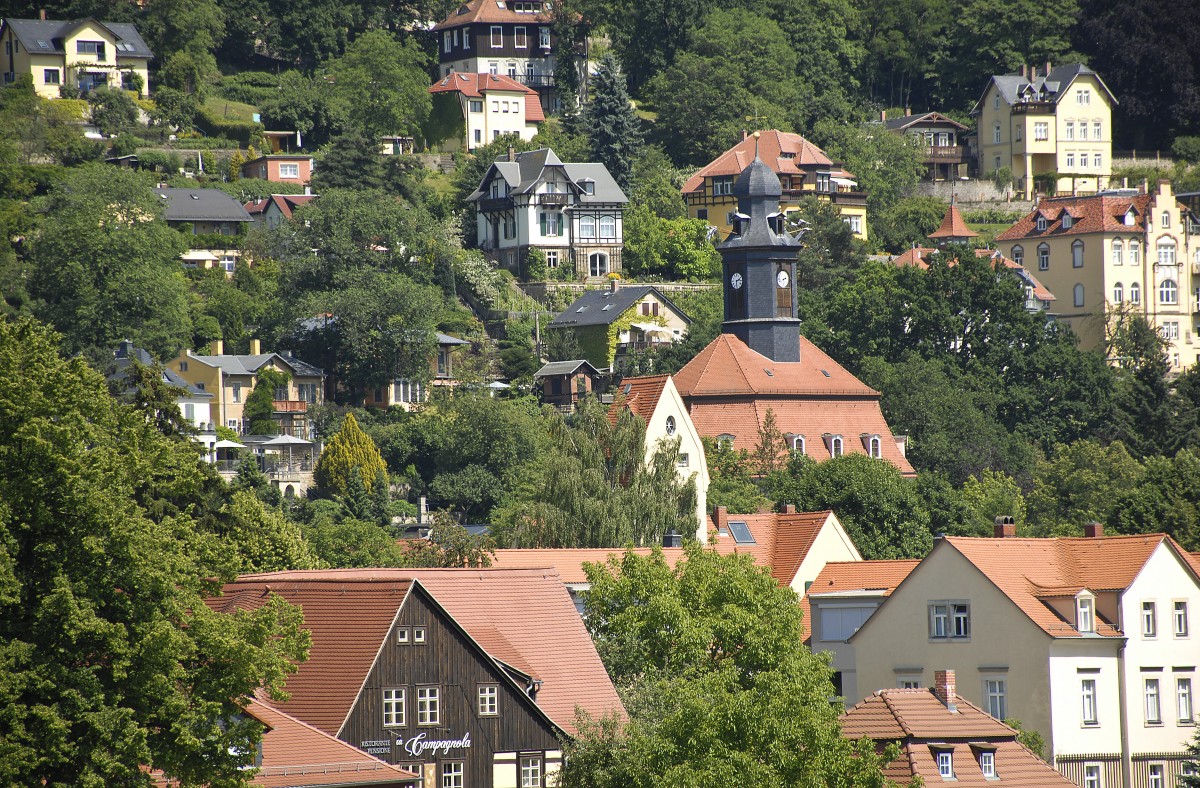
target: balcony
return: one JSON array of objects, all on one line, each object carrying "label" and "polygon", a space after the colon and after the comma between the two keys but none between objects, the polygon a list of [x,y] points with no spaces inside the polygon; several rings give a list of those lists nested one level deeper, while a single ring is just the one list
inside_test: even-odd
[{"label": "balcony", "polygon": [[285,414],[302,414],[307,412],[308,406],[308,402],[304,400],[273,400],[273,408],[276,413]]},{"label": "balcony", "polygon": [[517,77],[520,83],[529,87],[538,88],[546,88],[553,87],[555,83],[553,75],[524,74]]},{"label": "balcony", "polygon": [[961,163],[964,158],[964,146],[931,146],[925,148],[924,158],[929,162],[944,163]]},{"label": "balcony", "polygon": [[1051,115],[1055,113],[1055,103],[1052,101],[1029,101],[1015,103],[1011,109],[1012,114],[1017,115]]},{"label": "balcony", "polygon": [[481,198],[477,203],[477,208],[480,213],[490,213],[511,210],[515,207],[513,201],[510,197]]},{"label": "balcony", "polygon": [[568,194],[550,193],[548,194],[542,194],[538,196],[538,203],[542,205],[562,207],[568,205]]}]

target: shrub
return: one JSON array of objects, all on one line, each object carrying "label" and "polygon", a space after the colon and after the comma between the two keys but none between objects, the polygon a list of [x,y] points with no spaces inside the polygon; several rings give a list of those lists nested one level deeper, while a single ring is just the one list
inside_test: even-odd
[{"label": "shrub", "polygon": [[1175,139],[1172,145],[1172,152],[1177,158],[1190,163],[1200,163],[1200,136],[1182,136]]},{"label": "shrub", "polygon": [[215,94],[225,99],[258,106],[274,96],[280,86],[280,76],[270,72],[248,71],[222,77],[215,87]]}]

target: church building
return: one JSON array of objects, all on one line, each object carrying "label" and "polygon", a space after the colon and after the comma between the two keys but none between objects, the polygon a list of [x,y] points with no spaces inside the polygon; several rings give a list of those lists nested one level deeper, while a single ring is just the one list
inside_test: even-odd
[{"label": "church building", "polygon": [[907,476],[915,473],[905,456],[905,436],[894,436],[881,413],[879,392],[864,384],[802,336],[796,312],[795,263],[802,242],[785,230],[785,217],[780,207],[782,193],[780,179],[757,155],[732,186],[738,203],[729,237],[718,247],[723,259],[724,320],[721,334],[673,377],[698,433],[730,443],[735,449],[755,450],[767,412],[772,412],[790,450],[820,461],[847,453],[860,453],[889,461]]}]

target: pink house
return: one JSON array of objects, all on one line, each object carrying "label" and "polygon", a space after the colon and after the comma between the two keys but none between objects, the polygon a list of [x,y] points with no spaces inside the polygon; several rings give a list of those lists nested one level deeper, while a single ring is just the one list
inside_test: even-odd
[{"label": "pink house", "polygon": [[285,182],[309,185],[313,167],[313,157],[304,155],[272,154],[253,159],[241,165],[241,177],[267,180],[273,182]]}]

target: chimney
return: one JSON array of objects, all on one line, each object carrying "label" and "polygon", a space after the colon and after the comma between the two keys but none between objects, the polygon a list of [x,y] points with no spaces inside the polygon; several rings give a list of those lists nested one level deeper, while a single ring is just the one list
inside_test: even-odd
[{"label": "chimney", "polygon": [[47,13],[44,8],[39,10],[39,19],[42,21],[46,21],[47,17]]},{"label": "chimney", "polygon": [[882,110],[880,114],[880,118],[881,122],[886,122],[887,118],[887,112],[886,110]]},{"label": "chimney", "polygon": [[796,514],[796,504],[785,504],[782,509],[782,513],[788,515],[792,515]]},{"label": "chimney", "polygon": [[209,347],[210,353],[208,354],[216,356],[223,355],[223,341],[220,339],[213,339]]},{"label": "chimney", "polygon": [[911,107],[905,107],[905,117],[911,117]]},{"label": "chimney", "polygon": [[1034,82],[1037,80],[1038,70],[1036,66],[1031,66],[1030,69],[1029,81]]},{"label": "chimney", "polygon": [[1102,538],[1104,534],[1102,524],[1096,521],[1092,521],[1085,524],[1083,528],[1085,538]]},{"label": "chimney", "polygon": [[1016,527],[1014,518],[1011,516],[997,516],[994,520],[994,538],[1012,538],[1016,536]]},{"label": "chimney", "polygon": [[677,548],[682,547],[682,537],[680,533],[674,529],[670,529],[664,534],[663,541],[663,548]]},{"label": "chimney", "polygon": [[934,673],[934,693],[950,712],[956,712],[956,685],[955,674],[953,670],[940,670]]},{"label": "chimney", "polygon": [[515,147],[510,145],[508,148],[508,162],[517,162]]},{"label": "chimney", "polygon": [[742,131],[742,140],[745,141],[748,137],[749,135],[748,130],[744,129]]},{"label": "chimney", "polygon": [[1050,60],[1045,61],[1045,75],[1048,76],[1052,69],[1052,64]]},{"label": "chimney", "polygon": [[261,346],[259,338],[252,338],[250,341],[250,355],[257,355],[261,354]]},{"label": "chimney", "polygon": [[619,287],[619,279],[614,278],[610,280],[610,292],[614,293],[618,291]]},{"label": "chimney", "polygon": [[728,511],[726,506],[716,506],[713,511],[713,521],[719,533],[722,529],[728,532]]},{"label": "chimney", "polygon": [[1028,67],[1026,64],[1022,64],[1020,67],[1019,73],[1022,78],[1027,78],[1028,72]]}]

